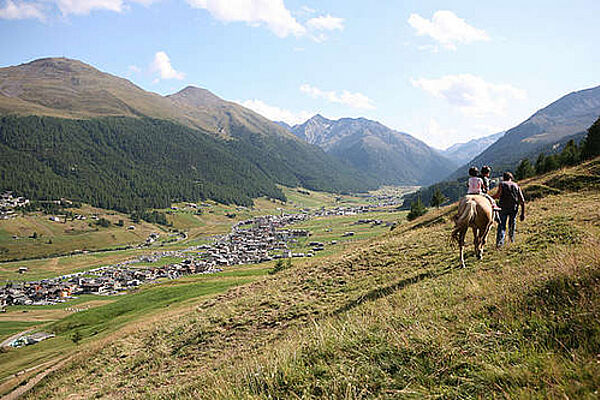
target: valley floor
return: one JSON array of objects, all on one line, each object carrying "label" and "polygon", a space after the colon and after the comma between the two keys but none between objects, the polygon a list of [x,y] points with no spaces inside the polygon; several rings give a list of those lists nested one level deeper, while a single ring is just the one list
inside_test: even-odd
[{"label": "valley floor", "polygon": [[[126,331],[140,322],[191,311],[198,301],[226,291],[230,288],[260,279],[273,269],[274,262],[228,267],[223,272],[209,275],[194,275],[150,285],[116,296],[83,295],[63,303],[41,306],[8,306],[6,312],[0,314],[0,340],[28,331],[46,331],[56,333],[56,337],[36,345],[18,349],[4,348],[0,353],[0,394],[7,393],[17,385],[22,387],[41,372],[62,361],[74,352],[97,341],[121,335],[118,330]],[[189,233],[186,240],[173,243],[163,242],[149,248],[108,251],[66,256],[43,258],[16,262],[0,263],[0,278],[14,280],[38,280],[124,261],[157,251],[185,249],[191,246],[212,242],[212,234],[228,232],[237,221],[268,213],[294,212],[308,208],[315,210],[342,206],[349,207],[373,202],[371,198],[336,195],[305,190],[285,188],[289,200],[286,204],[265,199],[258,199],[255,209],[207,203],[201,215],[182,204],[175,207],[168,216],[176,229]],[[317,253],[316,257],[321,258],[341,253],[348,247],[389,230],[389,223],[397,224],[406,212],[385,212],[340,216],[317,217],[293,227],[311,230],[314,235],[309,239],[303,238],[291,248],[295,252],[303,252],[310,248],[309,242],[316,240],[324,241],[325,250]],[[22,221],[8,220],[3,226],[7,229],[20,230],[24,223],[37,226],[50,224],[52,230],[43,232],[62,238],[62,230],[69,230],[70,220],[67,224],[53,222],[38,213],[21,217]],[[166,257],[152,264],[143,263],[135,264],[140,266],[179,262],[178,258]],[[360,219],[379,220],[380,224],[364,223],[356,224]],[[17,269],[27,265],[28,271],[24,274],[18,274]],[[342,237],[349,229],[355,234],[350,237]],[[160,228],[146,223],[150,232]],[[303,259],[294,259],[294,265],[305,263]],[[127,217],[116,214],[109,218],[115,219]],[[397,190],[388,188],[385,197]],[[101,210],[93,209],[94,214],[102,216]],[[107,231],[127,228],[112,226]],[[76,336],[80,338],[77,343],[72,339]]]},{"label": "valley floor", "polygon": [[516,242],[499,251],[489,244],[483,262],[469,256],[466,269],[459,268],[457,249],[448,242],[455,205],[433,211],[411,223],[401,225],[389,234],[346,248],[342,254],[303,263],[192,304],[186,312],[160,315],[127,328],[101,341],[82,346],[70,362],[41,382],[28,398],[201,398],[205,399],[290,398],[597,398],[600,388],[600,207],[600,159],[523,183],[529,202],[526,222],[519,224]]}]

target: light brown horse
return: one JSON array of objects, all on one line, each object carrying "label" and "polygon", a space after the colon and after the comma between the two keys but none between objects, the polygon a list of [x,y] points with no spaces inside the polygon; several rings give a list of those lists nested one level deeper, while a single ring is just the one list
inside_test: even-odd
[{"label": "light brown horse", "polygon": [[473,230],[474,238],[475,253],[478,259],[482,259],[483,255],[483,246],[485,245],[489,231],[493,223],[493,210],[490,201],[481,195],[468,195],[460,200],[457,214],[454,218],[455,226],[451,235],[451,239],[458,243],[460,251],[460,262],[462,267],[465,268],[464,255],[464,244],[467,231],[470,226]]}]

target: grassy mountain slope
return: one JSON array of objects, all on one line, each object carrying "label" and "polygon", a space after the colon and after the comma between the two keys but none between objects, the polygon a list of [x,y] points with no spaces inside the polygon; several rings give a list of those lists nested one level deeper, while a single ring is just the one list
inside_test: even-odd
[{"label": "grassy mountain slope", "polygon": [[460,168],[448,178],[452,179],[465,176],[469,165],[490,165],[498,169],[512,167],[525,157],[536,157],[538,153],[550,149],[556,144],[564,144],[572,136],[582,137],[587,129],[600,115],[600,86],[567,94],[546,107],[538,111],[525,121],[507,131],[505,135],[478,155],[466,165]]},{"label": "grassy mountain slope", "polygon": [[197,305],[197,311],[137,327],[136,331],[83,349],[64,369],[47,379],[28,398],[64,398],[74,394],[86,397],[127,398],[428,398],[594,398],[600,385],[597,355],[600,344],[600,242],[600,159],[522,183],[529,200],[527,220],[519,225],[517,242],[499,252],[489,247],[482,262],[469,255],[466,269],[458,268],[457,249],[448,242],[455,205],[435,211],[340,256],[296,266]]},{"label": "grassy mountain slope", "polygon": [[180,122],[188,126],[210,129],[210,121],[192,120],[187,118],[167,99],[155,93],[147,92],[127,80],[98,70],[80,61],[63,58],[46,58],[33,61],[22,65],[0,68],[0,112],[7,113],[32,114],[71,118],[87,118],[107,116],[119,116],[138,117],[144,115],[150,117]]}]

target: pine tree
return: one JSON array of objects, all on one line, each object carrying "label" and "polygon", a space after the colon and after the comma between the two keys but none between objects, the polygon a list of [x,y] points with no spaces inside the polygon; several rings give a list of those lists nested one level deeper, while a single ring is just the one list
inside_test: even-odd
[{"label": "pine tree", "polygon": [[534,176],[536,172],[536,170],[528,159],[523,159],[516,169],[515,172],[515,178],[518,180],[525,179]]},{"label": "pine tree", "polygon": [[557,155],[550,155],[545,158],[544,171],[545,172],[547,172],[555,170],[559,168],[560,168],[559,156]]},{"label": "pine tree", "polygon": [[536,161],[535,166],[536,174],[540,175],[546,172],[545,170],[546,162],[546,157],[544,153],[540,153]]},{"label": "pine tree", "polygon": [[561,166],[571,166],[577,164],[580,160],[580,151],[578,147],[571,138],[562,151],[560,155],[560,162]]},{"label": "pine tree", "polygon": [[430,204],[431,207],[434,207],[439,208],[447,199],[438,187],[436,187],[431,199]]},{"label": "pine tree", "polygon": [[420,196],[418,196],[416,200],[417,201],[412,202],[411,205],[411,209],[407,217],[408,220],[411,221],[426,213],[427,209],[422,201]]},{"label": "pine tree", "polygon": [[594,123],[588,130],[588,133],[583,143],[581,155],[583,159],[589,159],[600,155],[600,117]]}]

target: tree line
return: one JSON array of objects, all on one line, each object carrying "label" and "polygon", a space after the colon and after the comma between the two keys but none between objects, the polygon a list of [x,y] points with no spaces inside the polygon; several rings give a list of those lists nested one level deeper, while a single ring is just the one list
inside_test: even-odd
[{"label": "tree line", "polygon": [[227,140],[218,139],[207,133],[185,127],[168,121],[147,118],[110,117],[85,120],[76,120],[35,116],[0,116],[0,190],[11,190],[28,198],[47,201],[62,198],[88,203],[98,207],[139,215],[141,219],[157,219],[143,210],[168,208],[172,202],[214,200],[221,203],[251,206],[254,199],[262,196],[285,201],[285,196],[276,183],[292,186],[302,185],[315,190],[348,192],[368,188],[359,177],[346,172],[322,152],[293,139],[244,134],[243,130],[234,138]]},{"label": "tree line", "polygon": [[[540,153],[534,164],[527,158],[523,159],[514,170],[517,181],[564,167],[575,165],[583,161],[600,156],[600,117],[588,128],[586,137],[578,144],[573,140],[568,141],[564,147],[559,153],[551,154]],[[409,209],[408,219],[412,220],[427,212],[427,204],[431,207],[438,207],[448,202],[455,202],[466,193],[465,181],[461,180],[441,182],[421,189],[411,195],[405,197],[401,209]]]},{"label": "tree line", "polygon": [[534,165],[527,157],[520,162],[515,170],[515,178],[519,180],[542,174],[564,167],[576,165],[582,161],[593,158],[600,155],[600,117],[588,130],[587,135],[578,146],[573,139],[567,143],[560,153],[546,155],[545,153],[540,153],[537,158]]}]

